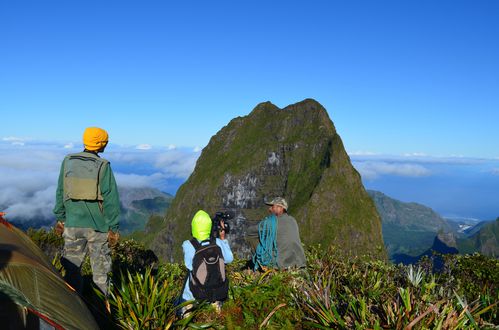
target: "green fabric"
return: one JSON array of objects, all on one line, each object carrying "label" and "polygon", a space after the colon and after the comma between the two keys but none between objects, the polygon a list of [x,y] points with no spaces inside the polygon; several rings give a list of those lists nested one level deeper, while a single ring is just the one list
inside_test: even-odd
[{"label": "green fabric", "polygon": [[[99,180],[99,185],[103,200],[101,204],[98,200],[91,201],[70,199],[64,201],[64,175],[65,163],[69,157],[66,157],[62,163],[56,193],[56,202],[53,210],[57,220],[64,222],[66,227],[91,228],[99,232],[118,231],[119,227],[120,204],[118,191],[115,179],[109,161],[102,165],[101,174]],[[89,155],[95,155],[89,152],[83,153]]]},{"label": "green fabric", "polygon": [[[40,249],[22,232],[14,227],[9,227],[0,223],[0,294],[4,297],[8,297],[8,301],[34,310],[66,329],[98,329],[98,326],[84,303],[75,292],[71,291]],[[9,324],[1,323],[0,328],[9,328]]]},{"label": "green fabric", "polygon": [[278,265],[280,269],[291,267],[306,267],[306,261],[304,251],[301,243],[298,226],[296,220],[291,216],[285,213],[277,218],[278,227],[277,228],[277,233]]},{"label": "green fabric", "polygon": [[66,156],[64,163],[64,200],[72,199],[93,201],[98,200],[102,201],[103,199],[100,189],[99,182],[99,176],[101,175],[101,171],[108,162],[108,161],[97,156],[96,154],[87,152],[78,153]]},{"label": "green fabric", "polygon": [[201,241],[208,239],[210,237],[212,225],[212,221],[208,213],[200,209],[194,216],[191,224],[193,237]]}]

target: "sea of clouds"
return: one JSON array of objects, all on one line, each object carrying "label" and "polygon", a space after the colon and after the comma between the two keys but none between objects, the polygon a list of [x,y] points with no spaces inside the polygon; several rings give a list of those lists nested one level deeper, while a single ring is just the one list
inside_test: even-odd
[{"label": "sea of clouds", "polygon": [[[491,220],[499,216],[499,159],[486,159],[459,157],[435,157],[422,154],[411,154],[390,156],[364,152],[355,152],[349,154],[353,165],[361,175],[366,188],[380,191],[393,198],[408,202],[417,202],[433,208],[443,216],[476,218],[484,220]],[[79,143],[60,143],[30,140],[13,137],[0,138],[0,211],[6,212],[8,219],[16,221],[30,221],[44,219],[48,222],[53,221],[52,209],[54,205],[55,193],[61,162],[66,154],[82,151]],[[133,146],[123,146],[110,144],[102,156],[110,161],[119,187],[152,187],[171,194],[175,194],[180,185],[186,180],[193,170],[202,149],[198,147],[182,148],[171,145],[155,146],[144,144]]]},{"label": "sea of clouds", "polygon": [[[66,154],[78,152],[82,150],[81,146],[76,147],[76,143],[61,144],[8,137],[0,139],[0,211],[6,212],[8,219],[16,221],[30,221],[44,219],[53,219],[52,211],[54,204],[56,188],[62,160]],[[110,161],[118,186],[123,187],[152,187],[168,193],[174,194],[180,185],[191,173],[200,154],[201,148],[178,148],[172,145],[166,146],[152,146],[148,145],[128,146],[122,146],[110,144],[106,149],[102,156]]]}]

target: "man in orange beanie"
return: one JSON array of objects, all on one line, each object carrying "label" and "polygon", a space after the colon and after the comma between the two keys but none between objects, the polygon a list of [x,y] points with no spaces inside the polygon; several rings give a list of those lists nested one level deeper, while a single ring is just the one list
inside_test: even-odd
[{"label": "man in orange beanie", "polygon": [[81,266],[87,253],[90,257],[94,283],[106,296],[108,292],[108,274],[111,270],[110,245],[115,245],[119,237],[118,231],[119,227],[120,203],[116,182],[109,162],[97,154],[103,152],[108,142],[108,135],[105,130],[95,127],[89,127],[84,132],[83,137],[84,151],[79,153],[67,155],[62,163],[56,194],[56,202],[54,211],[57,221],[55,228],[56,232],[64,237],[64,250],[61,262],[66,271],[65,280],[80,293],[84,287],[81,275]]}]

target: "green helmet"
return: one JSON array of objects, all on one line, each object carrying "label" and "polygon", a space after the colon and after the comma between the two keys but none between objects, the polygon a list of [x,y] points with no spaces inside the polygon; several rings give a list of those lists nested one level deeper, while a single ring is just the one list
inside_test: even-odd
[{"label": "green helmet", "polygon": [[197,239],[201,241],[208,239],[210,237],[212,225],[212,221],[208,213],[200,209],[194,216],[191,223],[192,231],[192,236]]}]

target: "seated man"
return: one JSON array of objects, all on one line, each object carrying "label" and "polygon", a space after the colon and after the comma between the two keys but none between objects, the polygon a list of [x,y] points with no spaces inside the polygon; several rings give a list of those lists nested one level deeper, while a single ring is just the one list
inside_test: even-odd
[{"label": "seated man", "polygon": [[265,204],[270,206],[269,211],[272,214],[263,220],[258,224],[259,240],[255,255],[253,257],[254,271],[263,266],[284,269],[294,267],[300,268],[306,266],[305,254],[301,242],[299,234],[299,229],[296,220],[287,213],[288,206],[285,198],[277,197],[270,202]]}]

